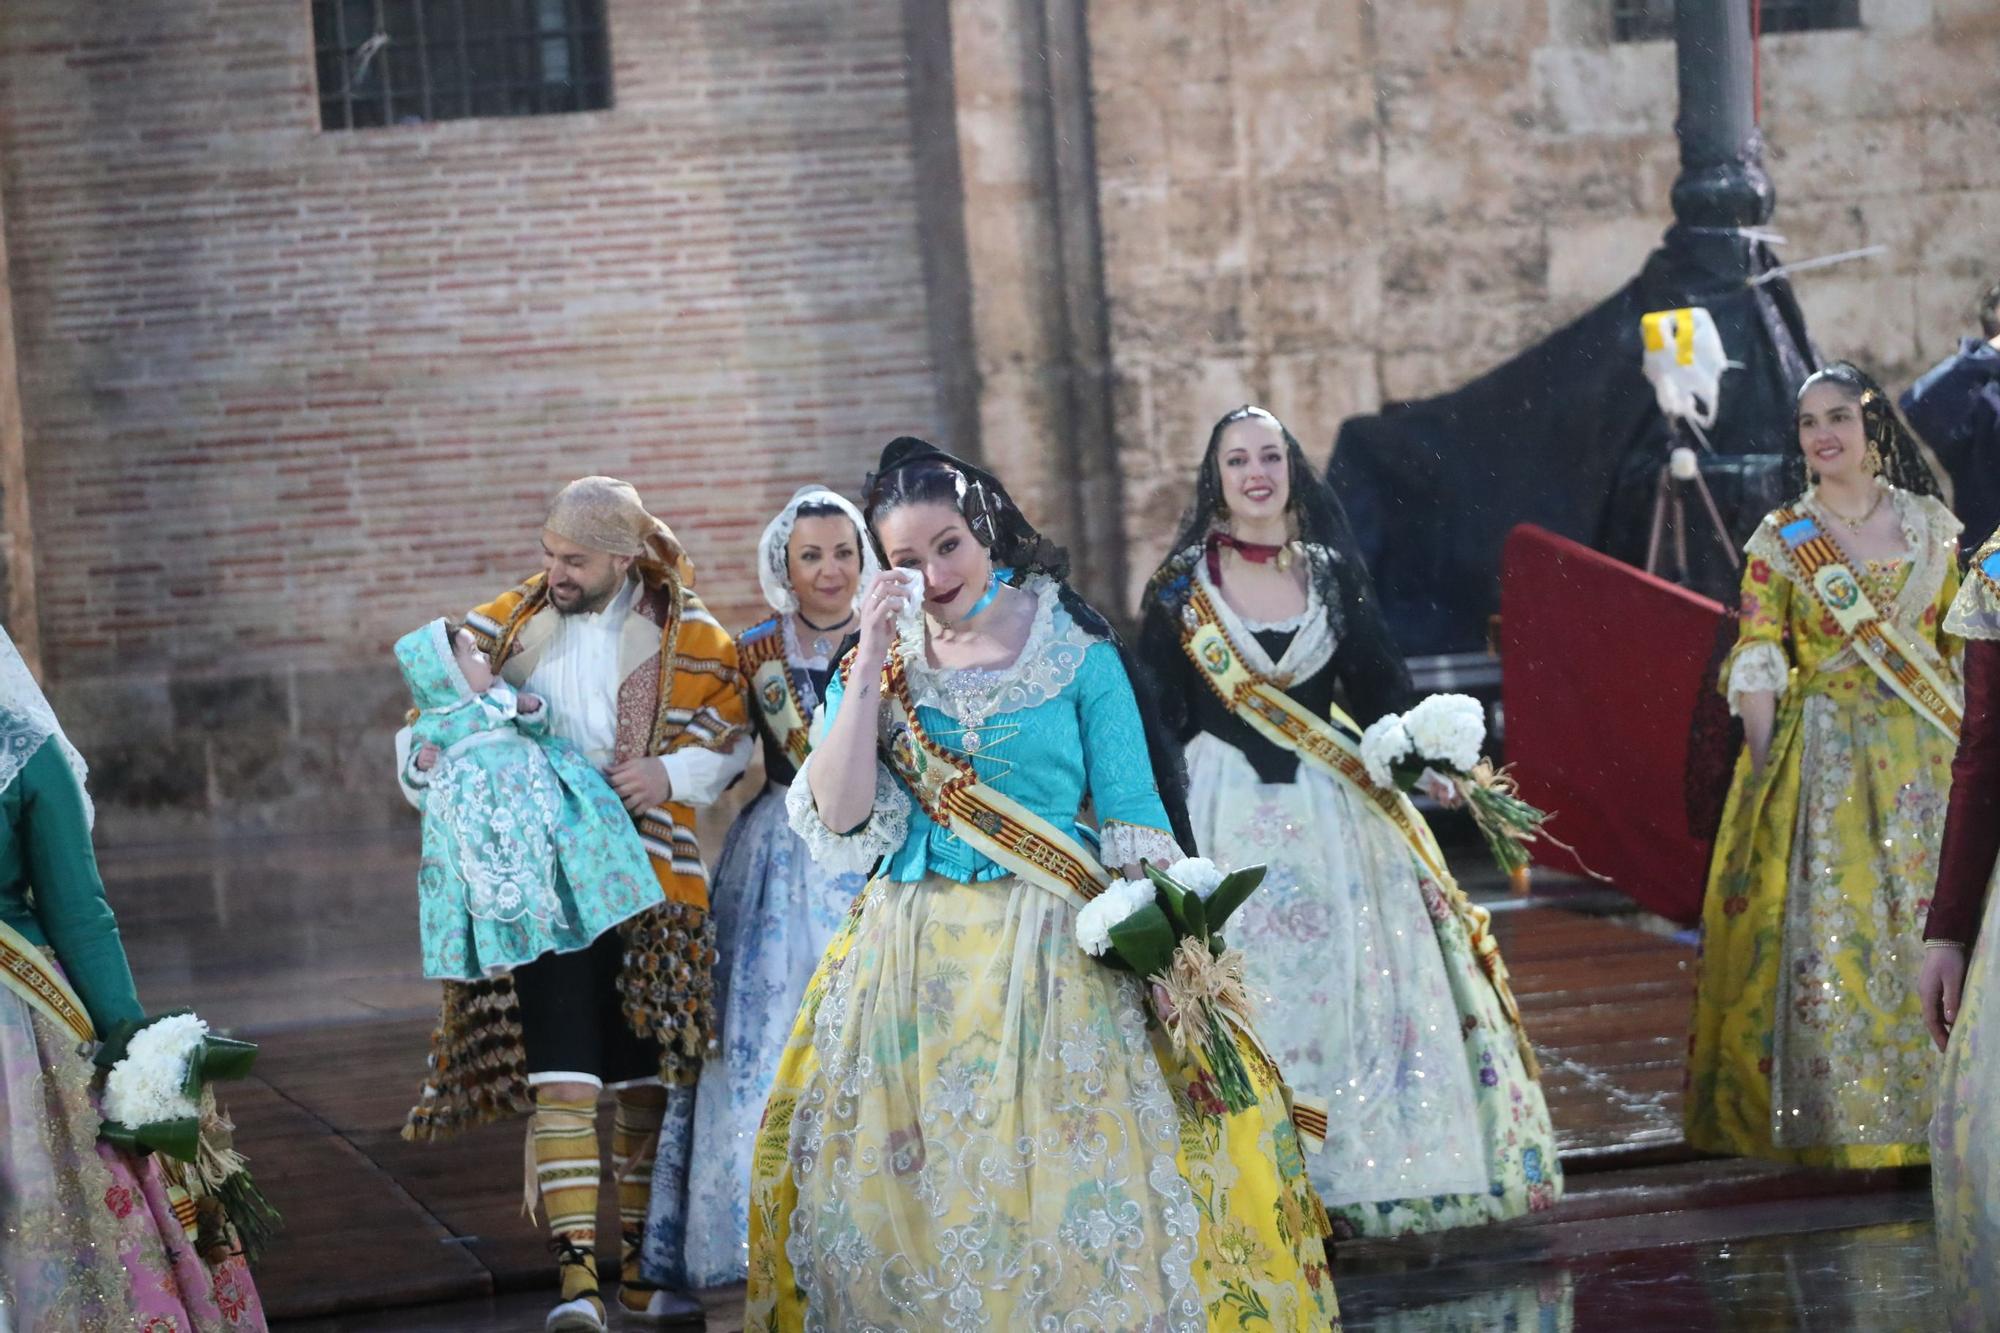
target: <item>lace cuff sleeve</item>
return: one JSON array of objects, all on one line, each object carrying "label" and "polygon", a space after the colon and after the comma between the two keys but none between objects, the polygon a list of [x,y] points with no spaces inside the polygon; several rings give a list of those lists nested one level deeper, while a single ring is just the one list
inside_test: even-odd
[{"label": "lace cuff sleeve", "polygon": [[1975,557],[1973,568],[1967,575],[1944,620],[1943,628],[1946,633],[1963,639],[2000,640],[2000,546],[1990,546]]},{"label": "lace cuff sleeve", "polygon": [[826,869],[837,872],[867,873],[879,859],[899,849],[908,837],[912,799],[883,764],[877,763],[875,792],[872,812],[865,824],[847,835],[836,833],[823,822],[815,804],[807,774],[813,758],[809,756],[786,793],[786,807],[790,826],[805,842],[814,861]]},{"label": "lace cuff sleeve", "polygon": [[1182,858],[1183,852],[1169,833],[1149,827],[1106,820],[1101,831],[1101,857],[1106,867],[1115,870],[1145,859],[1164,869]]},{"label": "lace cuff sleeve", "polygon": [[1726,692],[1731,713],[1740,716],[1742,695],[1756,691],[1768,691],[1781,696],[1788,687],[1790,665],[1781,646],[1767,642],[1753,642],[1743,646],[1730,664]]}]

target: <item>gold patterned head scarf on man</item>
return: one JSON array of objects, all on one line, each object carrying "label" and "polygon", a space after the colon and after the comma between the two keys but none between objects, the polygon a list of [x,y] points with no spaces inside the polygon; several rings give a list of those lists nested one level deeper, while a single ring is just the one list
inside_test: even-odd
[{"label": "gold patterned head scarf on man", "polygon": [[547,530],[580,545],[613,555],[633,557],[646,581],[657,584],[671,573],[684,587],[693,584],[693,565],[667,524],[648,513],[635,488],[625,481],[603,476],[589,476],[570,483],[555,497],[544,525]]}]

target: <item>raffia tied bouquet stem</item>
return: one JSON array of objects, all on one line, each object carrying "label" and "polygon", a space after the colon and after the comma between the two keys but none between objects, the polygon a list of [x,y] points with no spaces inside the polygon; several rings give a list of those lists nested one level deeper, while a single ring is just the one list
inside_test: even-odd
[{"label": "raffia tied bouquet stem", "polygon": [[1403,715],[1387,714],[1368,727],[1360,739],[1361,756],[1370,776],[1379,784],[1411,792],[1423,787],[1426,772],[1455,791],[1467,807],[1500,868],[1514,876],[1531,863],[1527,844],[1540,838],[1549,814],[1519,798],[1513,779],[1482,756],[1486,735],[1484,707],[1476,699],[1459,693],[1430,695]]},{"label": "raffia tied bouquet stem", "polygon": [[1163,870],[1142,860],[1143,879],[1117,881],[1080,911],[1074,928],[1080,946],[1095,959],[1148,980],[1156,1012],[1177,1054],[1194,1051],[1213,1077],[1223,1105],[1233,1113],[1255,1105],[1258,1097],[1229,1026],[1232,1020],[1247,1027],[1253,1017],[1242,952],[1226,945],[1220,929],[1266,875],[1261,864],[1226,873],[1206,858],[1186,858]]},{"label": "raffia tied bouquet stem", "polygon": [[184,1182],[198,1220],[189,1237],[206,1254],[226,1245],[227,1225],[234,1230],[248,1256],[254,1257],[281,1221],[250,1177],[244,1158],[233,1150],[231,1121],[218,1109],[210,1083],[247,1077],[258,1053],[254,1044],[211,1034],[206,1023],[189,1011],[177,1011],[114,1030],[96,1053],[95,1063],[105,1071],[100,1137],[122,1150],[139,1154],[157,1152],[173,1161],[167,1173],[173,1182]]}]

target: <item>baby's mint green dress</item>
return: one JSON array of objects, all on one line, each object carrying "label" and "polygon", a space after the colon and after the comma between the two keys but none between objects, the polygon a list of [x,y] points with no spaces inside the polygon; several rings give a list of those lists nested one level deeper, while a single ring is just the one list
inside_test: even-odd
[{"label": "baby's mint green dress", "polygon": [[[548,705],[523,717],[513,688],[501,681],[475,695],[450,651],[443,620],[437,620],[397,641],[395,652],[420,713],[411,726],[411,765],[403,776],[420,799],[424,815],[418,887],[424,975],[462,982],[503,973],[543,955],[582,950],[604,932],[664,899],[631,818],[607,782],[572,745],[548,734]],[[443,754],[429,772],[416,771],[414,758],[425,745],[436,745]]]}]

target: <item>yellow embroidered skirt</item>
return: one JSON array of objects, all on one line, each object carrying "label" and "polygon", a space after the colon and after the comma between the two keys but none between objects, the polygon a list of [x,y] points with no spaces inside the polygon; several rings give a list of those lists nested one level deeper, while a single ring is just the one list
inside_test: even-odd
[{"label": "yellow embroidered skirt", "polygon": [[1936,1232],[1945,1299],[1954,1330],[1988,1330],[2000,1325],[2000,913],[1989,889],[1989,906],[1967,970],[1960,1007],[1945,1058],[1931,1134],[1933,1157],[1932,1183]]},{"label": "yellow embroidered skirt", "polygon": [[1753,778],[1747,754],[1740,758],[1723,817],[1707,887],[1685,1111],[1687,1140],[1696,1148],[1821,1166],[1884,1167],[1927,1162],[1926,1132],[1940,1062],[1923,1022],[1914,984],[1921,966],[1923,917],[1935,878],[1954,745],[1879,683],[1865,666],[1803,681],[1781,700],[1767,770]]},{"label": "yellow embroidered skirt", "polygon": [[873,882],[823,959],[809,987],[767,1104],[753,1159],[747,1329],[1007,1330],[1087,1324],[1096,1329],[1335,1329],[1339,1321],[1322,1242],[1327,1226],[1276,1083],[1258,1060],[1247,1061],[1264,1095],[1258,1107],[1226,1116],[1195,1071],[1170,1057],[1148,1026],[1136,981],[1085,956],[1074,940],[1072,907],[1014,877],[972,886],[934,876],[918,883]]}]

